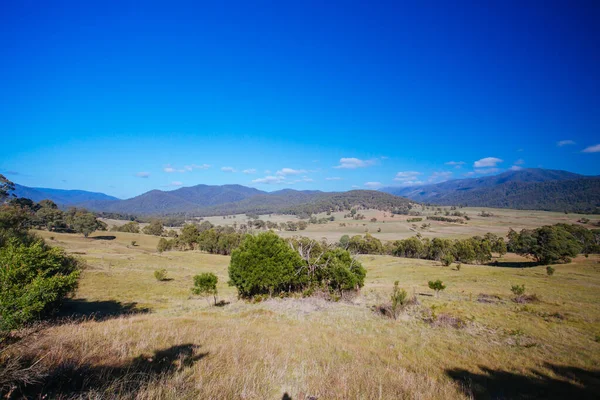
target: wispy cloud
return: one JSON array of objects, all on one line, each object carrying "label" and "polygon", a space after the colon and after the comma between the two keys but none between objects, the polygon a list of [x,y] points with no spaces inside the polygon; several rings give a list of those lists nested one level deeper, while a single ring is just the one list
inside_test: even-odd
[{"label": "wispy cloud", "polygon": [[137,177],[144,178],[148,178],[150,175],[150,173],[148,172],[139,172],[134,175]]},{"label": "wispy cloud", "polygon": [[297,175],[304,174],[308,171],[304,170],[297,170],[290,168],[281,168],[283,169],[277,171],[275,175],[282,176]]},{"label": "wispy cloud", "polygon": [[345,169],[351,169],[362,168],[374,165],[376,162],[376,160],[363,160],[356,158],[341,158],[338,165],[332,168]]},{"label": "wispy cloud", "polygon": [[265,177],[252,180],[253,183],[264,184],[281,184],[285,183],[285,178],[281,176],[267,176]]},{"label": "wispy cloud", "polygon": [[596,144],[598,145],[589,146],[582,151],[582,152],[587,153],[596,153],[600,152],[600,144]]},{"label": "wispy cloud", "polygon": [[378,188],[382,186],[382,183],[380,182],[367,182],[363,185],[366,187],[371,188]]},{"label": "wispy cloud", "polygon": [[228,167],[221,167],[221,171],[230,173],[234,173],[237,172],[235,168],[227,166]]},{"label": "wispy cloud", "polygon": [[445,165],[454,166],[461,166],[465,164],[465,162],[463,161],[448,161],[450,162],[446,162]]},{"label": "wispy cloud", "polygon": [[247,169],[243,170],[243,173],[246,174],[254,174],[258,171],[256,169],[252,168],[251,169]]},{"label": "wispy cloud", "polygon": [[576,143],[575,141],[571,140],[560,140],[562,141],[558,141],[557,144],[558,147],[561,147],[569,145],[575,145]]},{"label": "wispy cloud", "polygon": [[172,182],[171,182],[169,186],[178,187],[183,186],[183,182],[179,181],[174,181]]},{"label": "wispy cloud", "polygon": [[518,171],[523,169],[524,168],[518,165],[514,165],[510,167],[509,170],[514,171]]},{"label": "wispy cloud", "polygon": [[164,172],[171,173],[179,172],[180,173],[190,172],[197,169],[205,170],[211,167],[209,164],[203,164],[199,165],[195,164],[187,165],[182,168],[178,168],[174,167],[170,164],[167,164],[163,169]]},{"label": "wispy cloud", "polygon": [[409,186],[418,185],[423,183],[422,181],[418,180],[418,176],[423,174],[421,172],[413,171],[402,171],[398,172],[394,178],[394,181],[400,182],[401,185],[405,186]]},{"label": "wispy cloud", "polygon": [[325,180],[330,181],[339,181],[343,179],[340,177],[326,177]]},{"label": "wispy cloud", "polygon": [[474,162],[474,167],[477,168],[481,168],[496,167],[498,163],[504,162],[502,161],[504,160],[494,157],[486,157]]},{"label": "wispy cloud", "polygon": [[523,159],[519,159],[515,161],[514,164],[515,165],[521,165],[525,164],[525,161]]}]

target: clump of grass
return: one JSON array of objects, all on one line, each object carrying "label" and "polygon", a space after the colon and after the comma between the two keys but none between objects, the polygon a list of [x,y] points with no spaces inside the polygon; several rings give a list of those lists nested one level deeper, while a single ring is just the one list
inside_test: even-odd
[{"label": "clump of grass", "polygon": [[157,281],[166,281],[167,279],[167,273],[166,269],[160,269],[154,271],[154,276]]},{"label": "clump of grass", "polygon": [[525,290],[525,285],[523,284],[521,285],[515,285],[511,286],[511,292],[516,296],[520,296],[524,294]]}]

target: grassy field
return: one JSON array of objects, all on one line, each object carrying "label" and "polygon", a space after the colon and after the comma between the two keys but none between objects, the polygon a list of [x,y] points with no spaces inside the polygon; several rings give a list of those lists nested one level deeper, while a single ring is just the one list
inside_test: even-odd
[{"label": "grassy field", "polygon": [[[568,265],[557,265],[555,275],[550,278],[542,265],[519,268],[468,265],[443,267],[438,262],[380,256],[363,256],[361,260],[368,271],[365,288],[352,302],[333,303],[318,299],[272,299],[255,305],[237,299],[235,291],[226,285],[229,257],[205,254],[196,251],[156,253],[157,237],[126,233],[98,232],[87,239],[77,235],[39,232],[49,242],[81,257],[89,267],[84,271],[76,297],[68,303],[64,313],[82,315],[38,330],[14,345],[11,350],[25,359],[40,360],[36,366],[46,374],[37,390],[46,392],[51,397],[187,399],[323,399],[597,398],[600,391],[600,257],[578,258]],[[219,276],[219,297],[225,304],[219,308],[189,294],[193,275],[210,271]],[[395,280],[418,300],[395,320],[383,316],[374,309],[388,300]],[[459,227],[432,224],[432,230],[450,236],[465,236],[489,230],[492,218],[475,218],[465,232]],[[522,212],[497,210],[503,231],[509,227],[526,227],[531,223]],[[527,293],[537,295],[539,301],[523,304],[513,302],[510,286],[524,283]],[[340,238],[335,223],[313,226],[302,234]],[[426,284],[429,280],[442,279],[448,288],[436,298]],[[581,216],[546,213],[547,223],[572,220]],[[499,264],[530,266],[510,253]],[[159,282],[154,279],[153,270],[166,268],[170,281]],[[388,229],[408,223],[387,220],[379,225]],[[405,234],[397,227],[393,238]],[[86,393],[76,392],[85,386]]]}]

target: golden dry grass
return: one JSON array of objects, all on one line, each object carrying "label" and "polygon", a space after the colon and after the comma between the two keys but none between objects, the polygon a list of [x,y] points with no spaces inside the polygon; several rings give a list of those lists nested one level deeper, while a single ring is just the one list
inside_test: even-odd
[{"label": "golden dry grass", "polygon": [[[133,307],[146,308],[151,312],[94,320],[75,320],[46,327],[16,343],[10,351],[31,360],[41,360],[38,366],[49,374],[44,385],[29,390],[48,393],[51,397],[175,399],[281,399],[286,392],[293,399],[399,399],[493,398],[493,388],[515,386],[520,392],[552,397],[564,390],[576,397],[592,396],[597,388],[596,381],[561,373],[563,366],[596,374],[600,367],[600,257],[578,258],[572,264],[556,266],[555,276],[547,277],[544,267],[521,268],[463,265],[460,271],[429,261],[365,255],[361,260],[369,272],[362,292],[352,303],[333,303],[318,299],[273,299],[256,305],[236,300],[235,291],[226,285],[229,257],[192,252],[155,253],[156,237],[123,233],[97,233],[92,236],[114,236],[114,240],[86,239],[77,235],[40,233],[44,237],[54,236],[52,243],[80,256],[88,264],[71,310],[93,310],[96,305],[107,304],[116,315]],[[373,306],[387,301],[395,280],[419,301],[420,305],[407,308],[397,321],[385,318],[373,310]],[[222,307],[209,307],[206,301],[189,295],[193,275],[210,270],[218,275],[220,298],[230,303]],[[541,300],[527,305],[511,301],[510,285],[523,284]],[[441,279],[448,286],[439,298],[433,297],[426,281]],[[152,271],[165,267],[172,281],[156,282]],[[511,254],[500,265],[522,265],[523,259]],[[443,318],[458,319],[464,323],[458,329]],[[426,321],[434,315],[441,316],[437,325]],[[485,389],[476,385],[483,380]],[[481,302],[481,294],[490,296]]]}]

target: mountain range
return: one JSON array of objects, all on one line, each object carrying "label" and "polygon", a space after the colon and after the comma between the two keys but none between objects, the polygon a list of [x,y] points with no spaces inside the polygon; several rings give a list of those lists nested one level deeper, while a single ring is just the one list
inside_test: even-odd
[{"label": "mountain range", "polygon": [[461,205],[477,207],[488,207],[596,213],[600,211],[600,176],[586,176],[565,171],[532,168],[505,172],[497,175],[466,179],[454,180],[433,184],[405,187],[388,187],[380,189],[387,193],[406,197],[417,202],[444,205]]},{"label": "mountain range", "polygon": [[154,215],[193,215],[202,216],[241,213],[315,213],[333,209],[348,209],[354,206],[370,207],[384,209],[407,209],[410,202],[428,203],[442,205],[455,205],[595,213],[600,212],[600,176],[585,176],[569,172],[543,169],[523,169],[516,171],[509,171],[492,176],[455,180],[434,184],[406,187],[387,187],[379,191],[367,190],[354,190],[346,192],[301,191],[290,189],[268,192],[240,185],[199,185],[181,188],[171,191],[152,190],[130,199],[121,200],[104,194],[75,190],[65,190],[41,188],[33,188],[17,185],[13,194],[19,197],[27,197],[37,202],[47,198],[64,207],[73,206],[84,207],[91,210],[123,214]]}]

